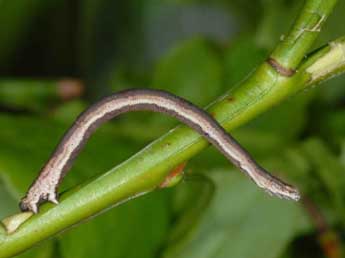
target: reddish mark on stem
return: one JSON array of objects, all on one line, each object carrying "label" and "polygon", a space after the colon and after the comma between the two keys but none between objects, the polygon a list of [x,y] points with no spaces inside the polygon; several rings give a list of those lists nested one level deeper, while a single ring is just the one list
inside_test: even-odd
[{"label": "reddish mark on stem", "polygon": [[168,187],[173,180],[174,179],[182,174],[187,163],[188,162],[184,162],[182,163],[171,170],[169,174],[159,186],[160,188],[164,188]]}]

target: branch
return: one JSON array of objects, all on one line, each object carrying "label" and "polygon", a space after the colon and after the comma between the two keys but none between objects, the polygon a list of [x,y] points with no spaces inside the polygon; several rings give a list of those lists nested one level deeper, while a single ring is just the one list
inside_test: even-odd
[{"label": "branch", "polygon": [[321,30],[322,26],[325,22],[332,11],[337,1],[331,0],[311,0],[306,2],[302,10],[289,33],[286,37],[282,35],[282,42],[276,47],[271,56],[274,59],[283,67],[286,69],[296,69],[305,55],[312,45]]},{"label": "branch", "polygon": [[306,87],[312,85],[321,83],[327,80],[345,72],[345,37],[341,37],[318,50],[318,51],[307,58],[306,62],[302,65],[300,69],[310,74],[311,79],[306,85]]},{"label": "branch", "polygon": [[[40,213],[25,221],[13,234],[6,233],[0,228],[0,258],[10,257],[29,248],[38,242],[54,235],[109,208],[117,205],[158,188],[172,169],[195,155],[207,146],[206,141],[194,131],[184,126],[179,126],[155,141],[128,160],[95,179],[71,190],[61,196],[61,203],[55,206],[48,204],[41,206]],[[299,71],[288,76],[281,73],[274,64],[272,60],[285,69],[295,69],[304,56],[318,33],[318,29],[310,33],[305,28],[311,28],[324,21],[334,6],[335,0],[323,1],[308,0],[306,4],[290,33],[283,42],[281,42],[273,53],[269,61],[264,63],[237,88],[229,92],[212,104],[208,110],[228,131],[245,123],[281,101],[308,86],[319,81],[319,70],[315,69],[319,63],[324,66],[327,62],[319,61],[332,51],[321,50],[323,54],[315,58],[316,52],[311,58],[313,62],[305,61]],[[335,71],[328,68],[328,72],[323,74],[322,79],[327,77]],[[322,22],[316,19],[315,13],[321,14]],[[17,215],[12,218],[17,220]],[[301,35],[296,32],[300,31]]]}]

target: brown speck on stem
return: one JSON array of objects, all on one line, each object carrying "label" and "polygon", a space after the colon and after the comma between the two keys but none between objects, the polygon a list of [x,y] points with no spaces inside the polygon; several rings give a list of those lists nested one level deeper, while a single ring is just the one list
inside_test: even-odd
[{"label": "brown speck on stem", "polygon": [[290,77],[294,75],[296,71],[293,69],[287,68],[281,65],[278,61],[271,57],[269,58],[268,58],[266,62],[272,67],[281,75],[286,77]]}]

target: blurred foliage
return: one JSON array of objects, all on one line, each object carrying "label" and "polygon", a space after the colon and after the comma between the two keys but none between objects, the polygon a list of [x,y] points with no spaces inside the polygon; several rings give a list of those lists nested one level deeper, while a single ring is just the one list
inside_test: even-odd
[{"label": "blurred foliage", "polygon": [[[288,29],[301,5],[301,1],[273,0],[241,1],[174,0],[158,1],[150,0],[110,1],[13,1],[0,1],[0,75],[0,218],[17,211],[16,205],[64,132],[79,113],[93,100],[112,91],[132,87],[148,87],[164,89],[186,98],[203,107],[227,90],[231,90],[263,61],[283,33]],[[171,190],[162,190],[120,206],[49,241],[17,257],[73,258],[84,257],[115,257],[218,258],[225,257],[254,258],[324,257],[324,248],[318,240],[323,232],[316,220],[321,218],[328,230],[336,234],[342,249],[345,233],[345,109],[345,77],[339,77],[318,88],[300,94],[259,117],[234,132],[234,136],[267,168],[297,185],[316,208],[312,213],[303,202],[296,204],[268,197],[230,166],[223,156],[210,148],[187,164],[185,181]],[[73,172],[64,180],[63,189],[76,185],[107,170],[128,157],[177,123],[173,120],[157,114],[130,114],[104,126],[96,132],[72,168]],[[67,101],[58,96],[56,78],[80,78],[86,86],[85,96],[76,100]],[[317,42],[316,47],[344,33],[343,25],[344,2],[340,1]]]},{"label": "blurred foliage", "polygon": [[[229,175],[229,170],[212,171],[211,178],[216,183],[216,193],[209,208],[204,212],[202,221],[197,229],[193,238],[178,248],[173,247],[177,244],[171,242],[166,254],[162,257],[230,257],[272,257],[276,257],[281,254],[287,243],[294,235],[303,229],[303,216],[298,206],[292,203],[287,204],[275,199],[269,199],[258,189],[253,188],[250,181],[246,180],[246,178],[236,173]],[[250,248],[248,248],[248,243],[251,243]],[[266,230],[268,226],[271,230]]]}]

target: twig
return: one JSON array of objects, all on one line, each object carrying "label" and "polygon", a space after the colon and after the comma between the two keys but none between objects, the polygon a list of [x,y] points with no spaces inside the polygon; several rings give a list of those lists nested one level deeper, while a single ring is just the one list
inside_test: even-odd
[{"label": "twig", "polygon": [[318,239],[322,249],[326,257],[331,258],[339,258],[343,257],[342,254],[342,249],[340,240],[337,234],[331,229],[326,220],[326,219],[318,208],[313,201],[308,198],[305,195],[302,199],[303,206],[307,212],[315,226],[318,232]]}]

